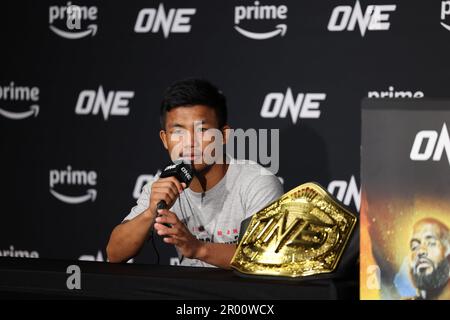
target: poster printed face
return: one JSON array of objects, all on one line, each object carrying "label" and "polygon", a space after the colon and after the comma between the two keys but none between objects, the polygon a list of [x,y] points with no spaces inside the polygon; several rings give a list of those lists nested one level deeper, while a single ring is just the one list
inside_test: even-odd
[{"label": "poster printed face", "polygon": [[415,224],[410,243],[411,254],[410,259],[410,272],[414,283],[419,290],[432,290],[443,286],[447,283],[449,276],[449,261],[447,260],[448,248],[448,244],[443,240],[448,235],[448,231],[445,225],[434,219],[424,219]]}]

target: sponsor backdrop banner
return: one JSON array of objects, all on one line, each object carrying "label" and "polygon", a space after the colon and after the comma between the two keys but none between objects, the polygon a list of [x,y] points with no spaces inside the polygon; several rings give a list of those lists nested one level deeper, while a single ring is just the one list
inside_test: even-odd
[{"label": "sponsor backdrop banner", "polygon": [[[360,100],[365,97],[372,99],[401,97],[407,99],[447,96],[450,44],[450,1],[419,2],[387,0],[379,1],[132,1],[122,2],[100,1],[20,1],[4,2],[1,12],[2,65],[0,75],[0,113],[2,222],[0,226],[0,255],[71,259],[106,260],[105,248],[111,231],[126,215],[134,204],[143,185],[168,163],[169,158],[159,140],[159,106],[164,89],[176,80],[194,76],[208,79],[220,88],[228,98],[230,126],[244,130],[278,129],[279,144],[271,140],[273,166],[264,162],[283,181],[285,191],[310,180],[320,183],[352,210],[358,213],[360,204]],[[163,264],[177,264],[175,250],[156,239]],[[157,260],[149,243],[133,261],[149,264]],[[260,156],[246,158],[263,162]],[[356,252],[358,247],[354,243],[349,247]]]},{"label": "sponsor backdrop banner", "polygon": [[425,99],[413,101],[366,101],[362,114],[362,165],[361,169],[362,193],[361,216],[361,299],[405,299],[416,298],[435,299],[440,298],[450,299],[449,267],[450,259],[450,159],[450,140],[448,128],[450,124],[450,101],[436,101]]}]

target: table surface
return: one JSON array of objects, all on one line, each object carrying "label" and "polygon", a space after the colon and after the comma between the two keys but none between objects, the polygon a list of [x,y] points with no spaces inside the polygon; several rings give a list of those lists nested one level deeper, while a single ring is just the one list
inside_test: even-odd
[{"label": "table surface", "polygon": [[[0,299],[16,298],[113,299],[166,299],[170,300],[185,299],[201,299],[226,300],[231,299],[260,300],[337,299],[358,299],[357,280],[329,279],[295,281],[282,279],[260,279],[239,277],[234,271],[211,268],[204,268],[173,266],[134,264],[114,264],[103,262],[96,262],[42,259],[0,258]],[[81,273],[80,281],[81,289],[68,290],[66,282],[71,273],[67,273],[67,268],[71,265],[79,266]]]}]

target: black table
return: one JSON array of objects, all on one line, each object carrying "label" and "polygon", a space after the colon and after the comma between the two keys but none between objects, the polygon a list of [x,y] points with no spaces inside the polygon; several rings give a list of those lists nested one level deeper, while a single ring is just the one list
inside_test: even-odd
[{"label": "black table", "polygon": [[[358,299],[358,285],[356,280],[341,280],[325,279],[310,281],[268,280],[242,278],[230,271],[212,268],[204,268],[165,266],[134,264],[114,264],[98,262],[12,258],[0,258],[0,299],[17,298],[26,298],[39,299],[43,298],[84,299],[167,299],[171,300],[180,299],[212,299],[216,300],[229,299],[285,300],[298,299]],[[81,289],[68,290],[66,282],[69,276],[66,269],[71,265],[78,265],[81,271]]]}]

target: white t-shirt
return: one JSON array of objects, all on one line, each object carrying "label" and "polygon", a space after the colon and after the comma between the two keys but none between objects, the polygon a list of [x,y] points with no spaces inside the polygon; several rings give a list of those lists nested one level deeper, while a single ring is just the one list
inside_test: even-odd
[{"label": "white t-shirt", "polygon": [[[189,188],[183,191],[170,209],[188,228],[191,233],[199,240],[217,243],[237,243],[241,222],[283,195],[283,189],[279,179],[263,167],[253,161],[232,159],[225,175],[214,187],[203,193],[194,192]],[[130,220],[138,215],[148,208],[152,181],[144,186],[135,206],[131,210],[124,220]],[[200,260],[184,258],[179,255],[183,266],[213,266]]]}]

